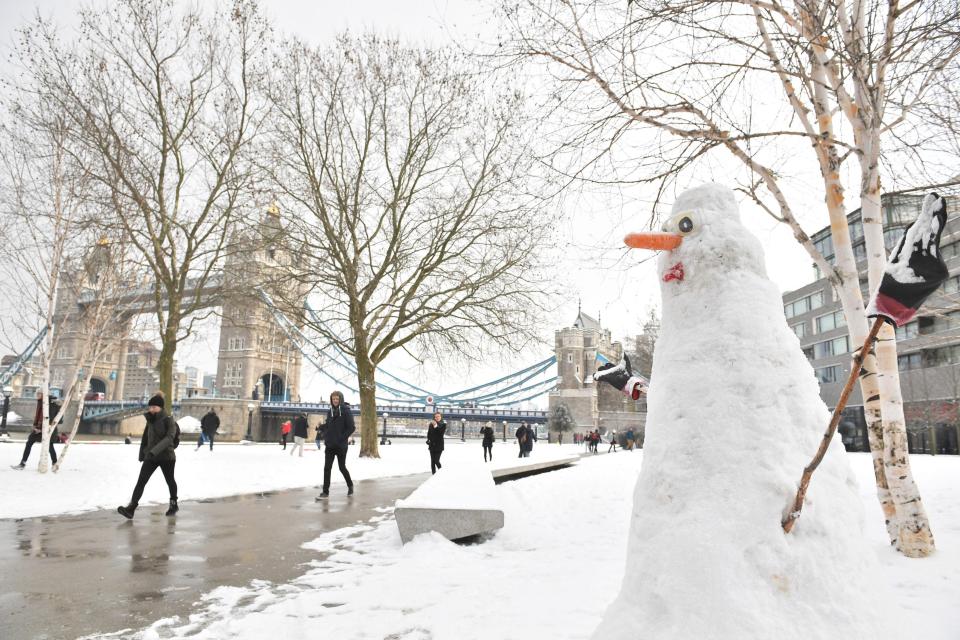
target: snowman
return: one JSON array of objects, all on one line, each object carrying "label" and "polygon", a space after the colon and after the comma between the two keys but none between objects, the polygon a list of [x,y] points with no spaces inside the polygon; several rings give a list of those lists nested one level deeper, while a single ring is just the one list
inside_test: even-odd
[{"label": "snowman", "polygon": [[796,490],[799,474],[817,447],[831,415],[819,396],[817,380],[784,316],[781,295],[766,275],[761,244],[741,223],[732,190],[705,184],[680,195],[662,232],[629,234],[625,240],[630,247],[660,250],[658,269],[662,298],[662,332],[656,344],[649,390],[630,371],[628,362],[598,372],[595,379],[610,382],[632,397],[648,391],[648,411],[643,462],[635,491],[624,578],[619,595],[610,606],[593,638],[607,640],[629,639],[877,639],[894,635],[883,616],[876,558],[862,534],[862,503],[841,442],[834,439],[808,493],[803,517],[789,536],[781,529],[781,520]]}]

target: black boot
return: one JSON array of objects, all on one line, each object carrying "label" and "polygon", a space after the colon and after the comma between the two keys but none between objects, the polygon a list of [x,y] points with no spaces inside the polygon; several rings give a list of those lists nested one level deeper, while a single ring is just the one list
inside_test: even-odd
[{"label": "black boot", "polygon": [[329,494],[328,490],[324,489],[315,499],[317,501],[328,498]]},{"label": "black boot", "polygon": [[137,508],[137,504],[132,502],[126,506],[121,506],[117,508],[117,512],[124,516],[124,517],[128,519],[132,519]]},{"label": "black boot", "polygon": [[169,507],[165,514],[167,516],[171,516],[175,514],[179,511],[178,503],[176,498],[172,498],[169,503]]},{"label": "black boot", "polygon": [[353,485],[349,485],[347,495],[353,495],[354,493],[354,487]]}]

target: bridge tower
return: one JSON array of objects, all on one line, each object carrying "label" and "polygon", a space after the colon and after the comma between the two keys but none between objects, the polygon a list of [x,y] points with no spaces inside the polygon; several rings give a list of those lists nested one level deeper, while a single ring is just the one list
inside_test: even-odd
[{"label": "bridge tower", "polygon": [[591,377],[603,359],[616,363],[622,358],[623,348],[621,343],[612,341],[610,331],[602,327],[599,321],[584,313],[578,306],[578,313],[571,326],[555,331],[555,344],[559,381],[556,390],[549,394],[549,405],[551,409],[558,404],[567,404],[577,424],[576,431],[582,433],[599,427],[602,431],[610,429],[621,430],[634,419],[637,408],[635,403],[609,385],[596,385]]},{"label": "bridge tower", "polygon": [[291,263],[292,256],[282,241],[282,228],[279,208],[274,204],[267,209],[254,238],[250,238],[251,251],[235,252],[229,257],[224,269],[225,278],[236,279],[228,289],[223,302],[215,393],[219,396],[265,400],[299,400],[302,355],[275,321],[272,310],[255,294],[256,288],[262,286],[269,292],[283,286],[282,299],[294,299],[294,291],[288,288],[299,286],[270,276]]}]

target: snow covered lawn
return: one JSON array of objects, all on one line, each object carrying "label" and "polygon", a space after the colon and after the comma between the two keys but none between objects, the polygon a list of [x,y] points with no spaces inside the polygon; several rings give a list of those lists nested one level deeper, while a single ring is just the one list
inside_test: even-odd
[{"label": "snow covered lawn", "polygon": [[[389,511],[368,522],[327,534],[306,545],[324,554],[303,577],[281,586],[256,581],[247,588],[220,587],[205,596],[189,619],[163,619],[134,636],[140,638],[198,637],[209,638],[265,638],[282,629],[285,638],[333,637],[407,640],[588,638],[621,583],[633,487],[643,454],[625,452],[585,459],[572,468],[498,485],[507,525],[484,544],[460,546],[428,533],[403,546]],[[902,558],[887,546],[880,512],[873,494],[870,457],[864,453],[849,456],[858,476],[867,513],[868,539],[884,566],[904,623],[913,637],[935,640],[956,639],[960,618],[960,502],[957,498],[960,458],[916,456],[911,460],[930,514],[939,549],[935,556],[921,561]]]},{"label": "snow covered lawn", "polygon": [[[77,442],[71,446],[60,473],[39,474],[36,470],[40,449],[39,444],[33,447],[27,469],[16,471],[9,466],[18,463],[24,446],[22,442],[0,444],[0,483],[5,489],[5,497],[0,503],[0,518],[34,517],[114,508],[128,502],[139,472],[138,452],[139,440],[134,444]],[[284,451],[276,444],[241,445],[216,443],[212,452],[206,447],[195,452],[195,440],[185,437],[177,451],[177,475],[180,502],[199,499],[319,485],[322,480],[323,457],[312,442],[306,445],[304,457],[289,455],[292,445]],[[349,447],[348,467],[354,480],[430,472],[429,454],[424,440],[395,440],[393,445],[380,447],[381,460],[358,458],[359,447]],[[441,462],[455,466],[466,459],[483,460],[480,441],[461,442],[449,439]],[[147,485],[141,504],[164,503],[169,499],[161,473],[157,472]],[[582,451],[582,446],[537,444],[530,462]],[[516,446],[510,441],[493,445],[494,461],[490,469],[518,463]],[[342,479],[335,467],[331,492],[343,489]]]}]

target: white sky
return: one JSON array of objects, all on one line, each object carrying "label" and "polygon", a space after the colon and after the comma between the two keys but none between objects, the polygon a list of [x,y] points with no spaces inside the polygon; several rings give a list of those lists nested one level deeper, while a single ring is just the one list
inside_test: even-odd
[{"label": "white sky", "polygon": [[[614,199],[597,197],[567,198],[565,263],[558,265],[557,277],[566,291],[556,310],[543,319],[544,346],[517,356],[505,356],[505,362],[450,369],[431,367],[430,374],[399,360],[386,366],[391,372],[409,375],[412,382],[444,393],[482,382],[540,360],[552,351],[553,330],[571,323],[580,298],[585,312],[601,318],[617,340],[637,333],[649,309],[659,304],[658,283],[647,255],[624,250],[621,240],[625,232],[643,226],[650,212],[639,203],[650,201],[649,192],[639,188],[625,190]],[[405,39],[436,44],[475,42],[480,36],[488,40],[495,26],[482,2],[466,0],[427,0],[411,2],[392,0],[333,1],[266,0],[262,3],[280,33],[292,33],[316,45],[331,41],[339,31],[372,29]],[[753,205],[742,200],[741,209],[745,224],[758,236],[765,248],[769,276],[783,291],[796,288],[812,280],[811,262],[784,225],[776,223]],[[74,0],[0,0],[0,51],[4,76],[10,73],[9,51],[17,28],[36,11],[55,18],[68,36],[76,24],[75,9],[85,3]],[[182,346],[178,356],[178,366],[193,365],[210,374],[215,371],[217,343],[216,323],[207,322],[203,333]],[[811,213],[801,218],[809,234],[828,224],[821,192],[813,179],[805,209]],[[325,396],[331,384],[305,366],[301,386],[304,397]],[[704,165],[702,181],[721,181],[727,157],[715,156],[713,161]]]}]

